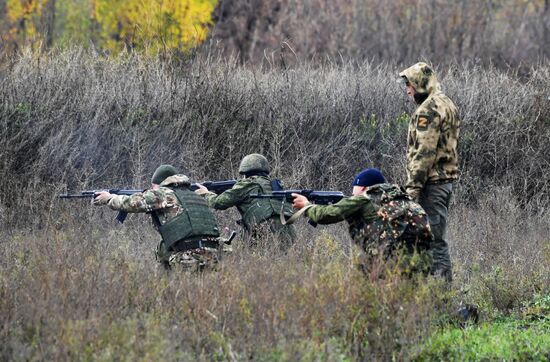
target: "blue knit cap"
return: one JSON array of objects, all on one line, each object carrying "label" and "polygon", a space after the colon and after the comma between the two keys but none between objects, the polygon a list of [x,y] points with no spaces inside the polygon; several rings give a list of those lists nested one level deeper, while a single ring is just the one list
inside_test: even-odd
[{"label": "blue knit cap", "polygon": [[386,181],[382,173],[377,169],[373,168],[369,168],[364,170],[357,174],[353,182],[352,186],[367,186],[365,187],[371,186],[382,183],[385,183]]}]

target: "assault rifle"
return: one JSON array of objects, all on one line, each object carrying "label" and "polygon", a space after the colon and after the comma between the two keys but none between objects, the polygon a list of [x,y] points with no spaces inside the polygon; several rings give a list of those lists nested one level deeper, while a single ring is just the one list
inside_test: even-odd
[{"label": "assault rifle", "polygon": [[[63,194],[59,195],[60,198],[65,199],[75,199],[92,198],[92,199],[96,197],[96,193],[104,191],[116,195],[123,195],[130,196],[136,193],[142,192],[145,190],[129,189],[103,189],[101,190],[88,190],[80,192],[80,194]],[[116,217],[117,221],[122,224],[125,220],[128,214],[127,212],[123,211],[119,211]]]},{"label": "assault rifle", "polygon": [[[100,189],[96,190],[89,190],[83,191],[78,194],[62,194],[58,196],[63,199],[72,199],[95,198],[97,192],[105,191],[115,195],[123,195],[130,196],[136,193],[145,191],[144,190],[132,189]],[[220,194],[227,190],[232,188],[235,184],[237,180],[226,180],[222,181],[207,181],[200,183],[211,191],[217,194]],[[124,211],[119,211],[116,218],[117,221],[122,224],[125,220],[128,213]],[[191,184],[190,189],[195,192],[199,187],[195,184]]]},{"label": "assault rifle", "polygon": [[[283,200],[292,203],[294,198],[292,194],[299,194],[306,197],[310,201],[316,204],[323,205],[327,205],[336,203],[346,196],[340,191],[320,191],[308,189],[304,189],[302,190],[275,190],[268,194],[251,194],[251,198],[263,198]],[[282,212],[280,215],[282,225],[292,224],[301,213],[301,209],[287,220]],[[308,223],[316,228],[317,224],[310,219]]]},{"label": "assault rifle", "polygon": [[60,198],[67,199],[72,199],[91,198],[95,198],[96,193],[104,191],[116,195],[125,195],[129,196],[139,192],[143,192],[145,190],[141,190],[133,189],[134,190],[126,189],[101,189],[99,190],[88,190],[80,192],[80,194],[63,194],[59,195]]},{"label": "assault rifle", "polygon": [[342,192],[338,191],[320,191],[308,189],[304,189],[302,190],[287,190],[273,191],[272,193],[262,194],[251,194],[250,196],[253,198],[265,198],[272,199],[285,200],[291,203],[293,202],[293,193],[299,194],[308,198],[308,200],[316,204],[325,205],[332,204],[337,202],[341,200],[345,196]]},{"label": "assault rifle", "polygon": [[[225,180],[223,181],[207,181],[200,183],[201,185],[205,186],[208,190],[217,194],[220,194],[227,190],[231,189],[236,183],[238,181],[234,180]],[[198,188],[197,184],[191,184],[190,189],[193,191],[197,190]]]}]

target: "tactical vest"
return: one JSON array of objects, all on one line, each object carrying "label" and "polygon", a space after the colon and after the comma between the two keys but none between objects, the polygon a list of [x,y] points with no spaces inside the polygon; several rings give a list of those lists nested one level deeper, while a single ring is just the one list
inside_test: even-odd
[{"label": "tactical vest", "polygon": [[[244,213],[242,217],[243,222],[246,229],[249,230],[255,225],[263,222],[271,218],[275,218],[278,219],[281,212],[282,202],[272,199],[254,199],[252,204]],[[259,185],[258,194],[262,194],[271,193],[273,190],[272,183],[274,182],[278,185],[278,180],[271,181],[265,178],[259,177],[254,180],[255,185]],[[290,209],[290,204],[286,203],[283,213],[289,216],[293,213]]]},{"label": "tactical vest", "polygon": [[219,237],[220,233],[214,216],[204,199],[189,189],[173,188],[173,190],[184,211],[163,225],[160,225],[157,211],[152,213],[153,221],[156,224],[164,242],[166,250],[170,250],[178,241],[195,240],[203,238],[214,238]]}]

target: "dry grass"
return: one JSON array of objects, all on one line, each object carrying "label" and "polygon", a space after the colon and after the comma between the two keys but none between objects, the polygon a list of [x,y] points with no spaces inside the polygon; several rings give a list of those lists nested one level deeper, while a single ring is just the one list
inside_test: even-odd
[{"label": "dry grass", "polygon": [[[1,245],[0,312],[2,322],[0,355],[8,359],[137,359],[198,359],[336,360],[343,356],[358,360],[408,359],[415,354],[423,338],[442,325],[461,299],[482,306],[482,319],[487,320],[500,313],[517,313],[533,296],[550,291],[548,220],[547,214],[536,220],[484,206],[477,210],[455,207],[450,238],[456,276],[455,291],[445,292],[434,282],[404,280],[389,269],[364,277],[353,263],[357,250],[351,248],[343,227],[324,227],[319,230],[300,223],[300,241],[285,255],[273,248],[247,249],[237,243],[234,253],[226,259],[220,271],[199,276],[165,272],[155,264],[153,253],[157,237],[151,229],[145,216],[134,216],[124,228],[114,225],[110,213],[94,210],[88,219],[73,219],[62,216],[46,230],[4,235]],[[524,226],[513,228],[507,226],[518,222]],[[469,290],[465,296],[459,290]]]},{"label": "dry grass", "polygon": [[[57,54],[43,55],[26,54],[5,65],[0,76],[0,146],[4,151],[0,156],[0,177],[2,214],[6,223],[22,220],[21,212],[32,215],[33,222],[43,222],[44,213],[34,212],[35,205],[55,207],[55,195],[59,190],[109,186],[146,187],[150,175],[159,163],[170,162],[183,169],[194,179],[218,179],[235,177],[239,160],[247,153],[262,152],[271,160],[275,174],[284,179],[289,186],[348,189],[349,181],[357,171],[367,166],[380,167],[390,179],[399,182],[404,180],[404,147],[407,127],[405,114],[414,108],[394,80],[400,68],[366,63],[359,66],[309,68],[306,64],[287,71],[263,71],[240,67],[226,60],[199,57],[185,61],[166,62],[136,55],[105,59],[78,49]],[[543,206],[548,203],[550,156],[545,150],[549,137],[550,102],[549,67],[536,68],[525,78],[519,78],[512,73],[464,65],[439,70],[444,89],[458,104],[463,122],[460,146],[461,170],[458,198],[473,201],[493,187],[512,187],[512,194],[522,202],[538,199]],[[33,193],[32,199],[7,190],[26,190]],[[24,206],[14,218],[15,205]]]},{"label": "dry grass", "polygon": [[[234,178],[239,159],[249,152],[263,152],[273,162],[274,170],[289,186],[347,190],[353,173],[367,166],[380,166],[392,180],[404,180],[405,113],[413,109],[394,81],[397,69],[384,65],[299,67],[286,71],[260,71],[212,59],[165,62],[133,56],[105,59],[76,49],[65,53],[37,56],[27,54],[4,66],[0,75],[0,319],[0,358],[13,360],[134,359],[205,360],[324,360],[407,359],[413,357],[426,334],[443,324],[460,299],[480,304],[484,317],[516,313],[536,295],[550,292],[550,251],[548,206],[550,159],[545,151],[549,137],[548,67],[535,68],[525,79],[491,69],[462,66],[439,70],[445,89],[462,111],[461,176],[452,210],[450,236],[456,279],[453,290],[444,293],[434,281],[405,281],[390,270],[364,277],[353,265],[354,251],[343,225],[314,229],[305,224],[299,224],[300,241],[286,254],[279,254],[267,238],[262,249],[248,250],[238,245],[219,272],[197,277],[158,270],[152,253],[158,238],[145,215],[132,215],[123,227],[114,224],[112,211],[94,208],[84,201],[67,202],[56,199],[60,191],[111,186],[145,187],[154,168],[161,162],[171,162],[198,180]],[[234,229],[235,213],[218,213],[222,226]]]},{"label": "dry grass", "polygon": [[550,41],[550,3],[543,1],[526,2],[517,0],[483,1],[453,0],[394,0],[390,2],[383,0],[220,0],[215,16],[215,25],[212,31],[214,43],[224,49],[226,53],[238,54],[242,62],[262,63],[268,66],[285,67],[302,59],[323,62],[329,57],[338,61],[346,59],[406,62],[416,62],[420,58],[427,59],[439,64],[446,62],[455,63],[457,59],[483,64],[493,64],[505,69],[513,65],[531,65],[547,62],[550,52],[547,45]]}]

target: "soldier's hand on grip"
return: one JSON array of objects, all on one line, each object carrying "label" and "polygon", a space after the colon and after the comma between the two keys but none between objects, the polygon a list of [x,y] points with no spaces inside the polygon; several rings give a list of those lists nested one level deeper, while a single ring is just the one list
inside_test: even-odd
[{"label": "soldier's hand on grip", "polygon": [[196,183],[197,188],[198,187],[195,191],[196,194],[201,195],[208,193],[209,191],[206,187],[198,183]]},{"label": "soldier's hand on grip", "polygon": [[101,192],[97,192],[95,197],[92,200],[93,205],[99,206],[100,205],[104,205],[108,203],[109,201],[113,196],[113,195],[108,192],[104,191],[99,191]]},{"label": "soldier's hand on grip", "polygon": [[310,204],[308,199],[304,196],[296,193],[292,193],[293,198],[294,196],[293,203],[293,208],[299,210]]}]

